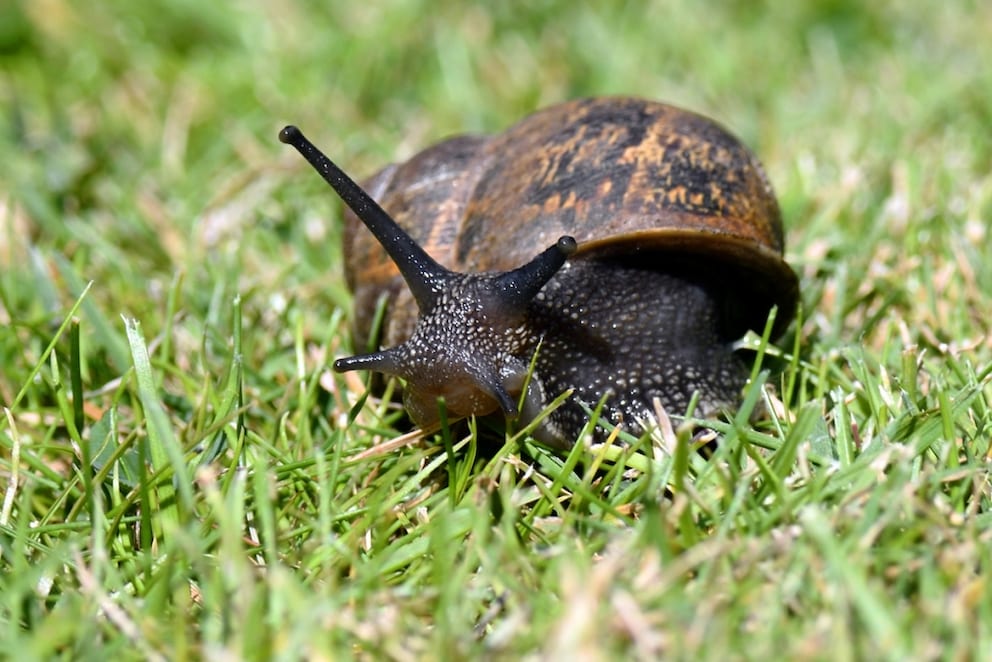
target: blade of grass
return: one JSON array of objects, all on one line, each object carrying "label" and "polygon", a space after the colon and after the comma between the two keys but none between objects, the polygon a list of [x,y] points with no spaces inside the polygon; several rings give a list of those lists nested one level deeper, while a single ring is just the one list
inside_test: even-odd
[{"label": "blade of grass", "polygon": [[67,329],[76,317],[77,312],[85,299],[93,284],[89,282],[82,290],[43,352],[25,380],[21,388],[9,406],[10,410],[16,410],[17,406],[33,384],[38,374],[47,361],[50,354]]},{"label": "blade of grass", "polygon": [[[183,518],[183,513],[193,513],[194,499],[190,480],[179,441],[175,436],[158,394],[145,341],[141,334],[139,321],[129,318],[124,318],[125,326],[132,357],[139,398],[143,409],[149,442],[148,446],[152,470],[155,475],[168,475],[170,467],[172,480],[161,480],[155,488],[155,504],[160,508],[164,522],[176,527]],[[183,509],[175,499],[176,491],[174,485],[178,485],[178,492]]]}]

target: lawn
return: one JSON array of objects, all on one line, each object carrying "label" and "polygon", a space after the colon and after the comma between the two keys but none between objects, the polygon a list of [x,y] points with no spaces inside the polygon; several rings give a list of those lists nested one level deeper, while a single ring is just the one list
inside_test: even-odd
[{"label": "lawn", "polygon": [[[16,0],[0,5],[0,555],[0,659],[679,659],[966,660],[992,656],[992,237],[992,3],[956,2],[654,3],[473,3],[413,0],[367,3]],[[296,123],[348,171],[361,176],[455,132],[500,130],[539,107],[581,96],[624,93],[663,100],[712,116],[738,134],[766,164],[787,224],[787,257],[800,275],[803,305],[796,323],[773,345],[748,337],[762,352],[740,413],[710,424],[719,440],[711,454],[693,453],[676,418],[672,454],[656,453],[648,441],[604,452],[581,445],[567,456],[550,452],[520,434],[451,430],[384,451],[376,447],[411,430],[395,404],[367,395],[363,376],[331,373],[333,358],[351,353],[351,303],[341,269],[340,204],[299,157],[276,139],[282,125]]]}]

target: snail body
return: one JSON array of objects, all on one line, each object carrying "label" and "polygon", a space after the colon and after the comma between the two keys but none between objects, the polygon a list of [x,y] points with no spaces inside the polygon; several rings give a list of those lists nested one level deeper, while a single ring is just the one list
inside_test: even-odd
[{"label": "snail body", "polygon": [[459,136],[430,147],[403,164],[388,166],[366,182],[367,193],[348,179],[354,190],[343,194],[338,185],[346,176],[302,138],[280,134],[313,162],[349,205],[345,235],[346,277],[355,297],[355,336],[358,347],[368,342],[379,297],[388,297],[381,344],[392,349],[336,362],[336,369],[369,368],[405,378],[404,402],[414,421],[423,426],[436,420],[439,396],[453,416],[482,415],[497,411],[529,420],[567,389],[572,393],[540,426],[535,434],[547,443],[568,448],[588,421],[588,412],[602,402],[600,420],[638,433],[652,421],[656,399],[669,413],[682,414],[696,394],[699,414],[710,415],[737,405],[746,377],[745,365],[732,346],[748,329],[762,329],[772,306],[777,306],[776,335],[790,322],[799,295],[796,275],[783,259],[784,240],[778,204],[759,162],[736,138],[707,118],[671,106],[634,98],[598,98],[573,101],[542,110],[495,136]]}]

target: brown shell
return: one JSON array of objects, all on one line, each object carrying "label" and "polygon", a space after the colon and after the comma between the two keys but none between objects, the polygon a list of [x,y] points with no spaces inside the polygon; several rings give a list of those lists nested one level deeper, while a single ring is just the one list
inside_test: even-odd
[{"label": "brown shell", "polygon": [[[728,280],[727,287],[740,289],[750,311],[740,326],[760,329],[772,304],[779,305],[778,332],[791,320],[798,294],[797,277],[783,259],[784,240],[779,208],[763,170],[748,149],[712,120],[671,106],[634,98],[607,97],[572,101],[533,114],[501,134],[492,137],[460,136],[431,147],[403,164],[386,168],[366,183],[369,192],[437,261],[451,269],[470,272],[506,270],[523,264],[562,235],[573,235],[580,245],[574,259],[657,253],[660,266],[670,260]],[[390,318],[382,344],[394,345],[410,333],[417,312],[394,266],[361,223],[348,212],[345,243],[348,281],[356,296],[357,334],[366,339],[378,296],[387,290],[392,298]]]}]

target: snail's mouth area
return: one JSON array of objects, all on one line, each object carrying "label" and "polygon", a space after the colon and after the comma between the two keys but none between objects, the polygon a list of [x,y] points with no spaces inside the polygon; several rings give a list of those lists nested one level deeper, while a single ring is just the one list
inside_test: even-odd
[{"label": "snail's mouth area", "polygon": [[462,374],[445,379],[442,383],[427,383],[414,379],[408,379],[404,395],[404,405],[415,422],[422,427],[435,423],[439,420],[439,400],[443,399],[446,412],[451,419],[473,416],[480,416],[492,413],[500,408],[499,402],[491,395],[480,388],[470,375]]},{"label": "snail's mouth area", "polygon": [[512,419],[518,416],[518,404],[526,376],[527,364],[514,357],[513,351],[521,342],[520,337],[524,331],[519,322],[520,315],[512,315],[481,303],[463,306],[440,306],[421,317],[410,340],[395,349],[396,360],[390,371],[405,380],[404,403],[413,420],[423,427],[438,421],[438,400],[443,399],[448,418],[482,416],[500,411]]},{"label": "snail's mouth area", "polygon": [[474,416],[483,416],[499,411],[509,418],[516,418],[519,414],[518,405],[525,382],[528,365],[508,355],[492,352],[468,351],[464,351],[436,356],[401,375],[405,380],[404,403],[413,420],[423,427],[439,420],[439,400],[443,399],[448,417],[453,419]]}]

